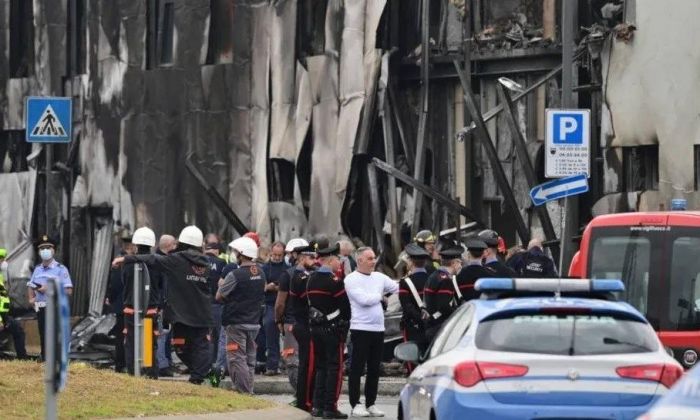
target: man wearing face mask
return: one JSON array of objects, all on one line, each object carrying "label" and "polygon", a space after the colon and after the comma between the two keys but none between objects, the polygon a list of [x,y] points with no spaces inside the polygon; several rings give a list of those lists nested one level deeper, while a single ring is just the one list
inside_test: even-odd
[{"label": "man wearing face mask", "polygon": [[462,262],[461,257],[464,250],[461,245],[453,244],[446,244],[439,252],[441,259],[441,265],[435,272],[431,274],[426,283],[424,290],[424,301],[429,317],[427,322],[426,337],[427,342],[430,343],[442,324],[456,308],[455,293],[452,277],[457,275],[462,267]]},{"label": "man wearing face mask", "polygon": [[43,361],[45,356],[44,339],[45,311],[47,302],[45,294],[48,288],[47,284],[50,278],[57,279],[70,297],[72,293],[73,286],[68,269],[54,259],[56,242],[47,235],[42,235],[37,242],[37,246],[41,262],[34,270],[28,284],[27,282],[29,303],[34,305],[37,316],[41,347],[41,357]]}]

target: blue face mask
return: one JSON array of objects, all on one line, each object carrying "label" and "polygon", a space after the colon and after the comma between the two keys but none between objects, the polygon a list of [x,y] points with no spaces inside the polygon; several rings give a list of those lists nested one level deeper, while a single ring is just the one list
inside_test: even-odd
[{"label": "blue face mask", "polygon": [[53,257],[53,250],[51,249],[40,249],[39,251],[39,255],[43,262],[44,261],[48,261],[52,259]]}]

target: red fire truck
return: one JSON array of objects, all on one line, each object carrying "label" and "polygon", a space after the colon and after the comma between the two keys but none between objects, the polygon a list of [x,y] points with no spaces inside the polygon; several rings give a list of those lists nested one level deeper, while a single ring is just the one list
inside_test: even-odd
[{"label": "red fire truck", "polygon": [[700,352],[700,212],[682,211],[667,212],[625,213],[600,216],[593,219],[584,231],[579,250],[572,261],[569,272],[569,277],[622,279],[625,284],[626,290],[621,298],[641,311],[658,332],[661,341],[687,369],[697,363]]}]

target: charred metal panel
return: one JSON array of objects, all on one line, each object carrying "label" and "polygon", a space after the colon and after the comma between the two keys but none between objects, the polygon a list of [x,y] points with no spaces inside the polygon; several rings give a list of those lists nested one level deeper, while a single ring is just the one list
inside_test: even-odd
[{"label": "charred metal panel", "polygon": [[[668,208],[670,198],[687,197],[689,209],[698,208],[700,201],[695,191],[693,148],[700,138],[700,120],[697,115],[700,98],[688,92],[698,92],[697,68],[700,64],[700,56],[697,44],[693,39],[694,17],[700,13],[700,3],[689,0],[674,3],[674,7],[651,0],[636,0],[635,17],[636,31],[628,25],[622,25],[613,30],[601,52],[603,83],[603,118],[601,132],[601,146],[625,148],[658,144],[658,191],[645,191],[639,199],[640,210],[656,210],[662,207]],[[616,186],[608,179],[623,179],[623,174],[614,166],[606,164],[606,191],[614,191]],[[612,172],[617,176],[608,178],[607,174]]]}]

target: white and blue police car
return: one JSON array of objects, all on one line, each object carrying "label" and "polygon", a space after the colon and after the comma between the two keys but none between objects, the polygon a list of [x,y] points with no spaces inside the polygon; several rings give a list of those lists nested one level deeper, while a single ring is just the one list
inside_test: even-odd
[{"label": "white and blue police car", "polygon": [[419,355],[418,346],[409,342],[397,346],[394,353],[399,359],[420,364],[412,373],[401,393],[398,410],[401,420],[514,419],[633,419],[647,411],[683,374],[682,366],[668,354],[646,319],[628,303],[615,301],[615,292],[625,291],[623,282],[616,280],[490,278],[478,280],[474,287],[482,293],[482,298],[465,303],[446,321],[424,355]]},{"label": "white and blue police car", "polygon": [[655,420],[700,419],[700,367],[695,367],[686,373],[682,379],[676,383],[670,391],[656,402],[648,414],[640,417],[640,420]]}]

